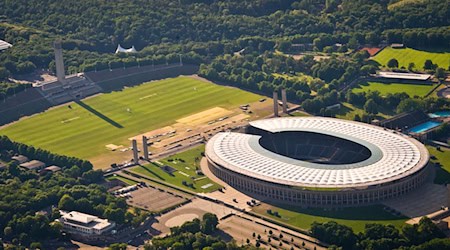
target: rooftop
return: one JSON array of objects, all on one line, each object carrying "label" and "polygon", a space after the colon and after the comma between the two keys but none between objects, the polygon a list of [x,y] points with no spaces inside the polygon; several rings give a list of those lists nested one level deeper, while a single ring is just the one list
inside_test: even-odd
[{"label": "rooftop", "polygon": [[65,221],[67,223],[71,223],[75,222],[75,224],[100,230],[105,228],[111,225],[113,223],[111,223],[106,219],[102,219],[96,216],[83,213],[75,211],[68,212],[62,211],[60,211],[61,217],[61,219]]},{"label": "rooftop", "polygon": [[394,79],[414,80],[419,80],[424,81],[428,80],[431,76],[430,74],[426,74],[406,73],[393,72],[385,71],[381,71],[377,73],[377,75],[378,77]]},{"label": "rooftop", "polygon": [[42,162],[37,160],[34,160],[20,164],[21,167],[26,168],[30,170],[40,169],[41,168],[45,167],[45,163]]},{"label": "rooftop", "polygon": [[309,117],[293,118],[276,118],[250,122],[251,126],[273,133],[288,131],[302,131],[329,135],[356,142],[370,150],[371,156],[366,160],[354,163],[329,165],[304,161],[277,154],[262,147],[259,142],[261,136],[248,134],[226,132],[215,135],[208,143],[206,149],[207,157],[219,164],[235,172],[266,181],[286,185],[306,187],[342,188],[360,187],[379,184],[403,178],[425,167],[429,159],[429,154],[425,147],[417,141],[409,137],[378,127],[362,123],[331,118],[315,117]]}]

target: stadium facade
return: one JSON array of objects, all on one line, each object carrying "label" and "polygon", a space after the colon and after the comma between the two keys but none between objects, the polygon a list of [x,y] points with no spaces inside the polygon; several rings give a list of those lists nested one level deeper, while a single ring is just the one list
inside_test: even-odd
[{"label": "stadium facade", "polygon": [[426,167],[429,161],[429,153],[421,143],[405,135],[379,127],[362,123],[331,118],[314,117],[290,118],[275,118],[250,122],[246,133],[222,132],[212,137],[207,144],[205,153],[208,162],[208,166],[212,173],[230,185],[244,192],[266,200],[294,204],[307,207],[324,207],[357,206],[377,203],[382,200],[402,195],[420,186],[425,181],[427,174]]}]

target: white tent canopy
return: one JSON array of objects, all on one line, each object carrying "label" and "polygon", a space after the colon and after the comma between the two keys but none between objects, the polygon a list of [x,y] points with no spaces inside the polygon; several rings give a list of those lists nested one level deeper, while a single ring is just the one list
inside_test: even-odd
[{"label": "white tent canopy", "polygon": [[120,46],[122,45],[118,44],[118,46],[115,52],[116,54],[119,53],[136,53],[137,51],[133,45],[131,48],[126,49]]},{"label": "white tent canopy", "polygon": [[12,45],[12,44],[9,43],[5,41],[1,40],[0,41],[0,51],[6,49],[13,46]]}]

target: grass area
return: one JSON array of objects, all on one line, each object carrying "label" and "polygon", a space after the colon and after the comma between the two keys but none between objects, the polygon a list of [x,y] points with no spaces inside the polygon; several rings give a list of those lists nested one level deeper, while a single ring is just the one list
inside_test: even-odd
[{"label": "grass area", "polygon": [[435,163],[439,163],[442,167],[437,169],[436,174],[434,181],[434,183],[439,184],[445,184],[450,183],[450,150],[446,149],[442,147],[440,151],[438,151],[435,147],[431,146],[427,146],[427,148],[431,156],[433,156],[437,159],[431,159],[431,162]]},{"label": "grass area", "polygon": [[[358,107],[346,102],[343,102],[340,110],[339,111],[336,115],[337,118],[349,120],[353,120],[356,114],[358,114],[361,118],[364,112],[365,111],[361,108],[363,107]],[[379,113],[374,118],[380,120],[385,119],[391,117],[394,113],[390,110],[386,110],[381,107],[380,108]]]},{"label": "grass area", "polygon": [[[135,167],[129,170],[132,172],[157,179],[185,189],[189,189],[198,193],[211,192],[220,188],[220,186],[212,181],[204,175],[198,175],[195,170],[200,169],[200,160],[204,151],[205,146],[203,145],[169,157],[159,161],[163,165],[167,165],[177,170],[174,173],[170,174],[165,171],[161,168],[160,164],[154,163],[148,165]],[[183,180],[187,183],[192,183],[193,187],[183,185]],[[202,186],[212,184],[212,186],[203,189]]]},{"label": "grass area", "polygon": [[137,182],[126,178],[124,178],[121,176],[108,176],[106,179],[110,181],[113,180],[117,180],[124,181],[122,182],[129,184],[127,185],[132,185],[137,184]]},{"label": "grass area", "polygon": [[[365,224],[369,223],[392,224],[398,228],[401,227],[408,218],[404,217],[395,216],[384,210],[382,205],[376,205],[363,207],[347,208],[341,209],[343,210],[332,211],[316,208],[305,209],[282,205],[273,206],[268,204],[263,204],[260,206],[254,207],[254,211],[258,213],[287,224],[308,230],[313,222],[322,222],[335,221],[338,223],[352,227],[355,232],[360,232],[364,230]],[[274,216],[267,213],[268,208],[279,213],[279,217]]]},{"label": "grass area", "polygon": [[379,91],[381,95],[386,95],[389,93],[398,93],[405,92],[411,97],[417,96],[422,97],[431,91],[436,85],[420,85],[416,84],[394,83],[371,82],[362,82],[356,87],[351,90],[356,93],[359,92]]},{"label": "grass area", "polygon": [[104,146],[108,144],[126,145],[130,143],[127,138],[158,128],[172,124],[175,120],[213,107],[234,108],[244,103],[257,102],[261,97],[257,95],[234,88],[221,86],[188,77],[178,77],[149,83],[83,100],[78,103],[70,103],[71,109],[67,105],[59,107],[20,121],[0,130],[0,134],[6,135],[14,140],[45,149],[56,153],[88,159],[99,155],[111,153]]},{"label": "grass area", "polygon": [[450,52],[431,52],[418,50],[410,48],[394,49],[390,47],[386,47],[373,58],[376,62],[383,66],[386,66],[388,61],[393,58],[397,59],[399,63],[399,67],[403,67],[408,68],[409,63],[414,63],[416,69],[422,70],[423,67],[426,60],[429,59],[435,64],[444,69],[448,69],[450,62]]}]

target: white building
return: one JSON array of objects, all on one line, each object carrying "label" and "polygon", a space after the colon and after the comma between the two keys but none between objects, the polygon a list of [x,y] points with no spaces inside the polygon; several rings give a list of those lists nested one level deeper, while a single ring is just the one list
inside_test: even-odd
[{"label": "white building", "polygon": [[120,46],[122,45],[118,44],[118,46],[115,52],[116,54],[119,53],[136,53],[137,51],[133,45],[131,48],[126,49]]},{"label": "white building", "polygon": [[106,219],[102,219],[96,216],[74,211],[68,212],[62,211],[60,210],[61,217],[58,221],[62,223],[63,227],[67,232],[72,233],[86,235],[101,235],[111,231],[115,226],[115,222],[110,222]]}]

